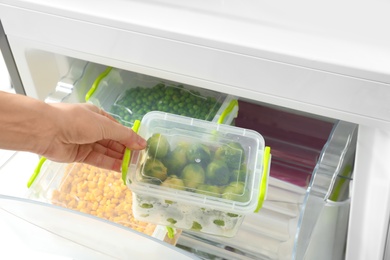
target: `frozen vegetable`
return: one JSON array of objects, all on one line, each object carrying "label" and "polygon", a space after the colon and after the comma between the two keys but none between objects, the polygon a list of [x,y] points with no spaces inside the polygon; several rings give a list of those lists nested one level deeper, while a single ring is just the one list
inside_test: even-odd
[{"label": "frozen vegetable", "polygon": [[204,170],[202,166],[196,163],[192,163],[185,166],[182,171],[181,178],[183,179],[184,185],[188,188],[192,189],[196,189],[199,185],[203,184],[205,180],[205,174]]},{"label": "frozen vegetable", "polygon": [[248,202],[250,198],[249,195],[249,190],[245,188],[245,183],[243,182],[233,182],[226,186],[222,192],[222,198],[230,200],[232,200],[240,202]]},{"label": "frozen vegetable", "polygon": [[167,221],[173,225],[177,223],[177,221],[176,220],[172,218],[168,218]]},{"label": "frozen vegetable", "polygon": [[163,182],[167,177],[167,169],[161,161],[157,159],[153,158],[150,158],[146,160],[146,161],[143,168],[143,173],[145,176],[152,177],[154,181],[157,181],[157,183]]},{"label": "frozen vegetable", "polygon": [[209,147],[203,144],[199,143],[194,143],[189,146],[186,153],[187,159],[190,163],[197,163],[203,165],[201,166],[205,166],[210,162],[211,158],[211,153]]},{"label": "frozen vegetable", "polygon": [[75,163],[66,166],[64,174],[60,184],[57,189],[53,190],[51,200],[53,204],[96,216],[122,225],[150,235],[152,235],[156,227],[154,224],[139,221],[134,218],[132,208],[132,193],[123,183],[121,179],[120,173],[106,170],[85,164]]},{"label": "frozen vegetable", "polygon": [[199,186],[198,187],[196,191],[197,193],[206,195],[210,196],[219,197],[221,196],[221,188],[219,186],[213,185],[203,184]]},{"label": "frozen vegetable", "polygon": [[175,175],[171,175],[160,185],[162,186],[172,188],[180,190],[185,190],[185,186],[183,180],[179,178]]},{"label": "frozen vegetable", "polygon": [[197,221],[193,221],[193,223],[191,229],[196,231],[200,231],[202,229],[202,225],[198,222]]},{"label": "frozen vegetable", "polygon": [[150,209],[148,208],[153,208],[153,204],[149,203],[144,203],[140,204],[141,209],[142,208],[145,208]]},{"label": "frozen vegetable", "polygon": [[152,87],[147,87],[139,86],[130,88],[122,94],[111,108],[111,113],[120,117],[122,123],[131,125],[135,120],[141,120],[144,115],[148,112],[156,110],[205,120],[212,120],[216,114],[221,105],[222,104],[213,97],[202,95],[200,92],[186,89],[183,85],[173,86],[174,85],[169,86],[163,83],[159,83]]},{"label": "frozen vegetable", "polygon": [[166,137],[165,136],[158,133],[156,133],[151,136],[147,141],[147,146],[148,154],[153,157],[157,158],[161,158],[165,157],[168,153],[170,149],[170,145]]},{"label": "frozen vegetable", "polygon": [[168,168],[168,175],[173,175],[171,174],[177,175],[181,173],[181,171],[187,163],[187,158],[186,154],[187,148],[188,145],[184,144],[179,144],[181,145],[176,146],[163,160],[164,165]]},{"label": "frozen vegetable", "polygon": [[220,159],[225,161],[227,165],[230,169],[239,169],[241,165],[241,163],[245,161],[245,152],[241,144],[237,142],[232,142],[225,144],[218,148],[215,153],[215,158]]},{"label": "frozen vegetable", "polygon": [[225,221],[220,219],[217,219],[212,222],[218,226],[222,226],[220,227],[225,226]]},{"label": "frozen vegetable", "polygon": [[206,181],[211,184],[214,185],[225,185],[229,182],[231,175],[231,173],[227,165],[223,160],[217,160],[214,160],[207,165],[206,172]]},{"label": "frozen vegetable", "polygon": [[239,181],[244,182],[245,182],[247,173],[247,168],[245,163],[243,163],[239,169],[235,169],[231,171],[231,182]]},{"label": "frozen vegetable", "polygon": [[[230,200],[241,202],[245,202],[249,201],[249,190],[244,186],[247,178],[247,168],[245,160],[245,151],[239,142],[229,142],[224,144],[214,143],[207,144],[197,141],[193,143],[182,140],[175,144],[175,138],[169,137],[159,133],[154,133],[148,140],[149,145],[148,156],[142,170],[144,175],[148,180],[155,184],[175,189],[186,190],[209,196],[219,197]],[[170,152],[171,146],[174,149]],[[169,142],[173,142],[173,146]]]}]

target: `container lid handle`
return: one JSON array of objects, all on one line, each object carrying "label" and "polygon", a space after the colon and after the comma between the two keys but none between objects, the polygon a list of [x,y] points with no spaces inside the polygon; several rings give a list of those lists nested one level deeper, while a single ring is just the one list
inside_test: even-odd
[{"label": "container lid handle", "polygon": [[100,74],[93,83],[92,86],[87,93],[85,97],[85,101],[88,101],[93,94],[96,90],[99,85],[101,80],[105,78],[110,72],[112,69],[112,67],[108,67],[105,71]]},{"label": "container lid handle", "polygon": [[[121,170],[122,174],[122,179],[124,183],[125,184],[126,184],[126,180],[128,169],[129,164],[131,157],[131,150],[127,148],[126,147],[122,162],[122,166]],[[138,133],[139,128],[140,124],[140,120],[135,120],[132,130],[136,133]]]},{"label": "container lid handle", "polygon": [[29,189],[39,174],[42,166],[46,160],[46,158],[45,157],[41,157],[35,169],[34,170],[33,174],[32,174],[27,183],[27,186]]},{"label": "container lid handle", "polygon": [[271,148],[268,146],[266,146],[264,151],[263,162],[263,171],[261,180],[260,185],[260,191],[258,199],[258,203],[256,208],[254,212],[258,212],[261,208],[265,199],[267,191],[268,184],[268,180],[270,168],[271,156],[272,158],[271,152],[270,154]]},{"label": "container lid handle", "polygon": [[236,99],[232,99],[234,100],[231,100],[229,104],[226,108],[222,113],[218,120],[217,124],[222,124],[224,121],[227,115],[229,115],[233,110],[237,105],[238,107],[238,101]]}]

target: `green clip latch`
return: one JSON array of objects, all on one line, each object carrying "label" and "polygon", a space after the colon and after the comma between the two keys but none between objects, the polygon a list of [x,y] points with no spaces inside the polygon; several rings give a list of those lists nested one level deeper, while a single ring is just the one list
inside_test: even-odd
[{"label": "green clip latch", "polygon": [[171,227],[167,227],[169,226],[166,227],[167,231],[168,238],[173,239],[175,234],[175,232],[173,228]]},{"label": "green clip latch", "polygon": [[238,101],[234,99],[235,100],[231,100],[231,101],[224,111],[222,113],[218,120],[217,124],[222,124],[224,121],[227,115],[231,113],[236,106],[238,106]]},{"label": "green clip latch", "polygon": [[100,74],[93,83],[92,86],[87,93],[85,97],[85,101],[88,101],[93,94],[96,90],[102,79],[103,79],[109,74],[112,69],[112,67],[108,67],[105,71]]},{"label": "green clip latch", "polygon": [[34,171],[32,175],[29,179],[27,183],[27,187],[30,188],[32,184],[35,180],[39,174],[42,166],[46,160],[46,158],[45,157],[41,157],[38,163],[38,164],[34,170]]},{"label": "green clip latch", "polygon": [[263,171],[260,186],[260,191],[258,199],[258,204],[254,212],[258,212],[261,208],[265,199],[267,189],[268,181],[269,169],[270,165],[271,155],[270,151],[271,151],[270,147],[266,146],[264,151],[263,162]]},{"label": "green clip latch", "polygon": [[[122,162],[122,166],[121,170],[122,174],[122,179],[124,183],[125,184],[126,184],[126,180],[128,169],[129,164],[131,157],[131,150],[127,148],[126,147]],[[135,120],[132,130],[136,133],[138,133],[140,122],[139,120]]]}]

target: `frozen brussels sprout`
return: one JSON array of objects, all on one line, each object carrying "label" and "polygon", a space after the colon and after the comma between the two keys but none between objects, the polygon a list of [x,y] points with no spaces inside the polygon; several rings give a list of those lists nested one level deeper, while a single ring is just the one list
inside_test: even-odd
[{"label": "frozen brussels sprout", "polygon": [[218,159],[225,161],[227,165],[230,169],[239,169],[241,164],[245,161],[245,152],[243,148],[240,143],[236,142],[231,142],[221,146],[216,150],[215,154],[215,158]]},{"label": "frozen brussels sprout", "polygon": [[178,178],[176,175],[171,175],[173,176],[169,176],[161,185],[162,186],[171,188],[181,190],[185,190],[185,186],[183,180]]},{"label": "frozen brussels sprout", "polygon": [[251,199],[250,198],[249,190],[245,188],[245,183],[241,182],[233,182],[226,186],[222,192],[222,198],[235,201],[242,202],[247,202]]},{"label": "frozen brussels sprout", "polygon": [[164,135],[162,135],[159,133],[154,133],[147,141],[147,148],[148,154],[152,157],[160,159],[166,156],[168,153],[170,149],[170,145],[167,139]]},{"label": "frozen brussels sprout", "polygon": [[149,203],[143,203],[139,205],[141,208],[147,208],[145,209],[153,208],[153,204]]},{"label": "frozen brussels sprout", "polygon": [[187,159],[186,155],[187,147],[186,145],[177,145],[174,150],[168,153],[168,154],[163,160],[164,165],[168,168],[168,174],[170,175],[175,174],[173,175],[179,174],[184,167],[187,163]]},{"label": "frozen brussels sprout", "polygon": [[187,159],[189,163],[196,163],[200,164],[205,167],[210,161],[211,159],[211,155],[210,150],[206,145],[198,143],[194,143],[189,146],[186,153]]},{"label": "frozen brussels sprout", "polygon": [[201,184],[203,185],[199,185],[196,191],[197,193],[210,196],[219,197],[221,196],[221,191],[220,187],[219,187],[215,185]]},{"label": "frozen brussels sprout", "polygon": [[194,220],[191,228],[191,229],[195,231],[200,231],[202,229],[202,225],[199,223],[195,221]]},{"label": "frozen brussels sprout", "polygon": [[222,160],[214,160],[208,164],[206,170],[206,181],[211,184],[214,185],[224,185],[228,184],[229,181],[231,176],[231,173],[226,163]]},{"label": "frozen brussels sprout", "polygon": [[223,227],[224,225],[225,227],[225,221],[220,219],[215,219],[213,222],[215,225]]},{"label": "frozen brussels sprout", "polygon": [[167,221],[168,222],[172,224],[173,225],[177,223],[177,220],[176,220],[172,218],[168,218]]},{"label": "frozen brussels sprout", "polygon": [[192,189],[196,189],[199,185],[204,184],[205,178],[205,173],[203,168],[200,164],[194,163],[192,163],[185,166],[182,171],[181,177],[186,187]]},{"label": "frozen brussels sprout", "polygon": [[143,169],[143,175],[146,176],[150,177],[155,178],[162,182],[163,181],[167,178],[167,169],[161,161],[157,159],[153,158],[148,158],[145,163]]},{"label": "frozen brussels sprout", "polygon": [[242,164],[240,168],[232,170],[231,178],[230,180],[231,182],[235,182],[239,181],[244,182],[246,181],[247,169],[247,168],[245,164]]}]

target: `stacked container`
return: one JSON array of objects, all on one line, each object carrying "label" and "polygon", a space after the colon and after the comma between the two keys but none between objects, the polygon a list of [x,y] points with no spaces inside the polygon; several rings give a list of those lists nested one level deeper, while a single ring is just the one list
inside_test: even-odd
[{"label": "stacked container", "polygon": [[227,125],[220,125],[216,123],[160,112],[150,112],[143,118],[138,133],[148,140],[148,150],[139,152],[133,152],[131,163],[126,179],[128,187],[132,190],[136,198],[133,202],[133,211],[136,218],[141,220],[175,228],[197,231],[222,236],[234,236],[245,216],[256,211],[260,208],[265,196],[269,169],[270,149],[266,147],[262,136],[257,132]]}]

